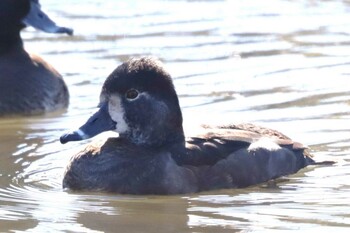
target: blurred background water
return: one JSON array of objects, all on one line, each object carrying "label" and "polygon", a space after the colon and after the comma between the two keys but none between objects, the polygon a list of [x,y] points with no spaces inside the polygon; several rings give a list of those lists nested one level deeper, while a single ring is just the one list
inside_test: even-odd
[{"label": "blurred background water", "polygon": [[[75,0],[67,1],[46,0],[41,2],[44,10],[61,25],[73,27],[76,33],[73,37],[50,35],[28,28],[22,34],[27,50],[40,55],[49,62],[63,75],[71,94],[70,105],[67,111],[48,114],[44,116],[9,118],[0,119],[0,232],[277,232],[285,230],[311,232],[348,232],[350,225],[350,133],[350,70],[350,2],[346,0],[324,1],[320,0],[210,1],[154,1]],[[249,121],[280,130],[295,139],[309,145],[317,160],[336,160],[337,164],[330,167],[309,167],[280,181],[277,188],[267,188],[262,185],[245,189],[216,191],[205,193],[169,197],[114,195],[99,193],[70,193],[62,190],[61,185],[63,171],[71,155],[88,142],[77,142],[61,145],[58,140],[60,134],[80,125],[96,107],[101,86],[108,74],[120,63],[132,56],[151,55],[159,57],[166,65],[173,76],[188,129],[196,122]]]}]

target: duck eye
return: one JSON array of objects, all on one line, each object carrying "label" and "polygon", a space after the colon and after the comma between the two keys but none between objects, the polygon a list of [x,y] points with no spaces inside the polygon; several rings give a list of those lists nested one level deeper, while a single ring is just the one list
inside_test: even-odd
[{"label": "duck eye", "polygon": [[137,98],[139,94],[139,92],[135,89],[131,89],[127,91],[125,95],[127,99],[132,100]]}]

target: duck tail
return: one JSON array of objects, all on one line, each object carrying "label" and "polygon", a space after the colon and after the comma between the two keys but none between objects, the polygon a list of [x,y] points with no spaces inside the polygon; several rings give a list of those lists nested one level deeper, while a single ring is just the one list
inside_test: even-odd
[{"label": "duck tail", "polygon": [[333,161],[325,161],[315,162],[315,161],[309,165],[314,165],[329,166],[333,165],[337,162]]}]

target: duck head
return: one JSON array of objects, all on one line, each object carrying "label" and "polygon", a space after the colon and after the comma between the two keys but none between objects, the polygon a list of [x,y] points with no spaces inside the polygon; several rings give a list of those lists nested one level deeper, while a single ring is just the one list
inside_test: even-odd
[{"label": "duck head", "polygon": [[87,122],[77,130],[60,137],[61,144],[71,141],[76,141],[90,138],[104,131],[113,130],[119,133],[120,137],[124,138],[132,143],[143,146],[159,147],[178,142],[184,142],[184,135],[182,125],[182,116],[177,95],[172,82],[171,76],[163,67],[160,61],[154,58],[146,57],[138,59],[132,59],[122,64],[113,71],[107,78],[103,85],[100,97],[99,110],[91,116]]},{"label": "duck head", "polygon": [[71,35],[73,34],[73,30],[69,28],[57,26],[42,10],[38,0],[0,0],[0,28],[2,33],[13,34],[17,33],[18,34],[20,30],[26,26],[31,26],[45,32],[52,33],[65,33]]}]

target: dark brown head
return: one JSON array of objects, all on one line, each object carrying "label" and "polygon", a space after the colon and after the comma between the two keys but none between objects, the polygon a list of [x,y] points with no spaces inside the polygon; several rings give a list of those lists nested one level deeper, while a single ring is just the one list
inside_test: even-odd
[{"label": "dark brown head", "polygon": [[[163,67],[160,61],[156,59],[148,57],[144,57],[139,59],[131,59],[118,67],[109,75],[104,84],[101,92],[99,105],[100,109],[86,124],[72,134],[65,135],[61,137],[61,142],[65,142],[75,140],[79,140],[91,137],[103,131],[110,130],[114,130],[119,133],[121,137],[125,138],[137,145],[158,147],[167,145],[172,143],[184,141],[184,137],[182,125],[182,116],[177,95],[172,82],[171,76]],[[106,123],[103,126],[102,122]],[[99,128],[102,130],[95,130]]]},{"label": "dark brown head", "polygon": [[9,47],[13,44],[16,44],[20,40],[19,33],[21,29],[28,25],[32,26],[40,30],[51,33],[66,33],[71,35],[74,31],[72,29],[58,26],[42,11],[38,0],[0,0],[0,45]]}]

